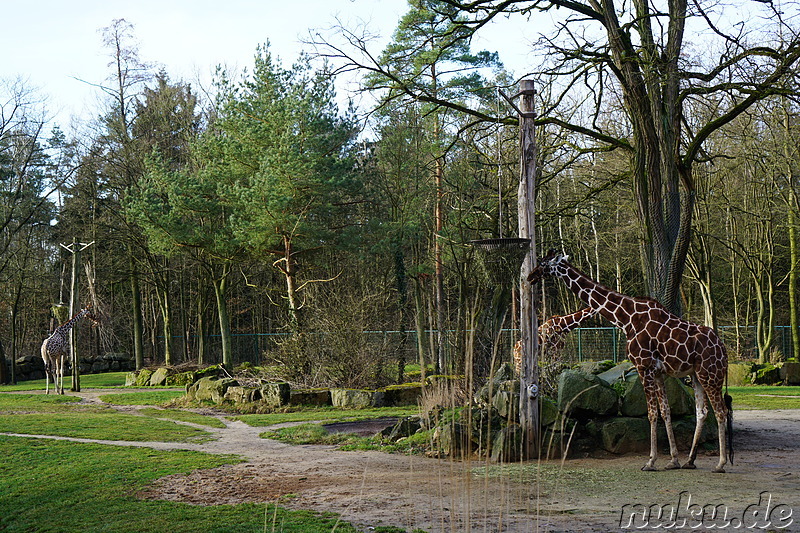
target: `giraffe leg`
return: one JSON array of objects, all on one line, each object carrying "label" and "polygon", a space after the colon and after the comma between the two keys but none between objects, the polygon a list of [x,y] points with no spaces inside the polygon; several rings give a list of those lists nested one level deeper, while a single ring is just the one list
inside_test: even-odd
[{"label": "giraffe leg", "polygon": [[650,423],[651,443],[651,448],[649,460],[642,469],[644,471],[656,471],[655,464],[657,457],[657,434],[658,412],[658,400],[654,392],[654,387],[652,375],[645,377],[640,374],[645,393],[648,412],[648,418]]},{"label": "giraffe leg", "polygon": [[678,452],[671,422],[671,413],[664,383],[662,375],[654,379],[655,390],[662,418],[664,420],[670,448],[671,461],[665,467],[667,470],[680,468],[680,464],[678,460]]},{"label": "giraffe leg", "polygon": [[688,460],[683,466],[684,469],[692,469],[696,468],[694,463],[696,458],[699,441],[704,423],[708,412],[706,403],[706,394],[696,375],[692,375],[692,383],[695,394],[696,420],[696,426],[691,449]]},{"label": "giraffe leg", "polygon": [[724,467],[727,462],[727,439],[726,441],[727,426],[726,422],[728,413],[722,394],[721,388],[706,389],[706,391],[710,402],[715,414],[717,420],[719,439],[719,447],[720,455],[718,464],[712,471],[716,473],[725,473]]}]

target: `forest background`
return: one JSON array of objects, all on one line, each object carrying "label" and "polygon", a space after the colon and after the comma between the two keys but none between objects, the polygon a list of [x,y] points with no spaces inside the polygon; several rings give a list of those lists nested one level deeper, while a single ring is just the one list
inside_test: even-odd
[{"label": "forest background", "polygon": [[[537,249],[561,248],[587,274],[622,293],[654,297],[683,317],[721,329],[732,359],[780,360],[800,354],[798,319],[798,68],[800,45],[797,3],[634,1],[411,0],[388,46],[373,51],[368,26],[309,37],[308,51],[289,66],[276,60],[268,44],[256,47],[253,64],[241,73],[218,68],[212,91],[202,92],[139,57],[134,25],[119,18],[102,30],[102,46],[110,58],[108,78],[98,89],[105,98],[94,119],[74,137],[52,127],[38,95],[21,80],[4,80],[0,92],[0,335],[6,360],[37,354],[42,340],[56,323],[51,306],[68,301],[72,254],[61,245],[92,243],[82,254],[80,303],[91,303],[103,320],[101,329],[81,328],[81,350],[89,353],[128,352],[138,365],[196,363],[276,365],[291,380],[308,385],[375,386],[403,379],[401,369],[413,361],[434,372],[487,374],[514,342],[515,283],[494,283],[483,274],[471,239],[516,236],[516,191],[519,179],[517,112],[499,93],[515,94],[518,78],[503,67],[502,52],[472,49],[473,38],[495,17],[529,17],[554,12],[553,25],[533,42],[535,62],[523,76],[537,84]],[[541,316],[573,312],[583,306],[558,283],[541,288]],[[376,104],[367,108],[346,105],[336,91],[336,77],[355,75]]]}]

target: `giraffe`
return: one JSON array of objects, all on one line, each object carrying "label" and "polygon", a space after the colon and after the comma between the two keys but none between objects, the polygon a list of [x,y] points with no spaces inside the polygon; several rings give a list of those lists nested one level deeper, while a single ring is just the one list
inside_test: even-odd
[{"label": "giraffe", "polygon": [[610,289],[591,279],[568,262],[568,256],[552,251],[540,260],[527,279],[534,284],[549,276],[560,278],[583,302],[595,309],[605,318],[624,331],[627,338],[626,349],[628,357],[636,368],[645,391],[650,425],[651,447],[649,460],[641,470],[654,470],[657,456],[657,426],[659,410],[666,426],[671,458],[665,469],[681,468],[678,456],[664,384],[664,376],[684,377],[691,376],[696,402],[696,426],[692,445],[687,462],[682,468],[694,468],[700,434],[707,415],[707,397],[719,422],[719,461],[713,472],[723,472],[729,453],[732,460],[732,449],[725,435],[731,433],[732,422],[729,396],[723,397],[722,388],[726,379],[728,362],[725,348],[714,329],[688,322],[672,314],[658,302],[649,298],[633,298]]},{"label": "giraffe", "polygon": [[50,378],[52,377],[56,394],[64,394],[63,389],[63,378],[64,356],[69,350],[69,338],[68,333],[78,320],[85,317],[92,321],[93,325],[99,325],[95,316],[91,314],[91,306],[87,306],[66,322],[55,329],[52,334],[43,341],[41,348],[41,355],[44,361],[46,378],[46,394],[49,394],[49,386]]},{"label": "giraffe", "polygon": [[[566,315],[555,315],[540,325],[538,329],[538,345],[542,352],[557,353],[561,351],[564,347],[566,335],[574,329],[578,327],[582,322],[597,314],[598,311],[590,307],[586,307],[576,312]],[[514,363],[518,374],[521,367],[522,348],[521,341],[517,341],[513,351]]]}]

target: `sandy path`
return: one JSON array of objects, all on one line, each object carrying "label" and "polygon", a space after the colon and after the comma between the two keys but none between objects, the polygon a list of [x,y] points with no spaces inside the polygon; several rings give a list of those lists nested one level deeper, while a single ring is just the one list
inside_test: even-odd
[{"label": "sandy path", "polygon": [[[433,532],[472,531],[570,531],[599,532],[620,530],[621,508],[627,504],[678,504],[681,490],[691,494],[699,505],[722,503],[738,515],[751,504],[758,504],[762,491],[769,491],[775,502],[789,506],[797,519],[777,531],[800,531],[800,474],[797,467],[800,448],[800,410],[780,411],[739,411],[735,417],[736,465],[728,467],[728,475],[714,475],[709,472],[716,460],[714,454],[698,458],[698,470],[645,473],[638,471],[647,458],[634,456],[570,460],[563,464],[563,474],[557,486],[518,482],[511,476],[489,477],[473,474],[473,468],[485,465],[481,462],[459,462],[373,452],[343,452],[329,446],[292,446],[258,437],[266,428],[256,428],[216,415],[226,425],[225,429],[204,427],[215,439],[201,443],[131,442],[66,439],[81,442],[97,442],[110,445],[143,446],[163,450],[182,449],[217,454],[235,454],[247,459],[244,463],[163,478],[142,492],[139,497],[166,499],[204,505],[230,503],[279,501],[284,507],[339,512],[344,520],[358,525],[365,531],[381,524]],[[87,402],[97,402],[106,391],[95,390],[77,394]],[[559,463],[550,462],[542,468],[559,469]],[[136,409],[124,406],[126,413]]]}]

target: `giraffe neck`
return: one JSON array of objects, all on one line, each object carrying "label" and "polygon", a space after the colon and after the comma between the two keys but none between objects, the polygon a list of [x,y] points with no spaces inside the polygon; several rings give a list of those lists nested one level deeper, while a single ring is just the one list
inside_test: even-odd
[{"label": "giraffe neck", "polygon": [[590,278],[569,263],[564,262],[554,273],[555,277],[560,277],[574,294],[591,308],[593,314],[598,313],[619,328],[625,329],[630,323],[629,317],[621,317],[618,313],[621,303],[625,300],[633,301],[633,299],[609,288]]},{"label": "giraffe neck", "polygon": [[562,316],[556,324],[563,333],[568,333],[582,324],[581,323],[598,312],[590,307],[588,307],[569,315]]},{"label": "giraffe neck", "polygon": [[57,330],[63,333],[65,333],[73,327],[76,322],[88,313],[88,309],[83,309],[69,320],[63,324],[58,327]]}]

